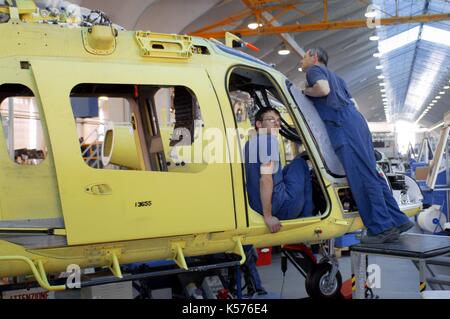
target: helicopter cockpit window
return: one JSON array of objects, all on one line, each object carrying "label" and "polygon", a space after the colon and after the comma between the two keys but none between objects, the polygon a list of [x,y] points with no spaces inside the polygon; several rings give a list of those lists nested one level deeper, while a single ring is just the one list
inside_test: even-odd
[{"label": "helicopter cockpit window", "polygon": [[[281,121],[279,138],[280,152],[279,152],[282,165],[289,164],[296,156],[302,156],[305,160],[309,161],[309,155],[299,133],[295,127],[293,119],[287,106],[278,89],[270,79],[262,72],[247,68],[235,68],[230,74],[228,90],[240,138],[239,139],[241,149],[243,149],[246,142],[256,132],[254,128],[256,112],[261,108],[272,107],[278,110],[281,116]],[[314,208],[313,215],[320,215],[326,211],[327,205],[322,189],[318,181],[316,173],[313,168],[311,172],[312,180]]]},{"label": "helicopter cockpit window", "polygon": [[47,151],[38,103],[33,93],[28,87],[18,84],[4,84],[0,86],[0,113],[3,132],[6,139],[6,144],[9,156],[16,164],[23,165],[37,165],[44,161],[47,155]]},{"label": "helicopter cockpit window", "polygon": [[195,96],[190,89],[180,86],[167,87],[143,85],[80,84],[73,89],[70,96],[74,117],[76,121],[81,153],[84,160],[89,166],[99,169],[134,170],[143,170],[173,172],[196,172],[204,167],[201,165],[190,164],[190,149],[197,139],[198,129],[203,126],[203,122],[199,105]]},{"label": "helicopter cockpit window", "polygon": [[[280,113],[282,122],[280,132],[280,143],[284,148],[282,162],[289,162],[296,156],[304,151],[301,140],[294,127],[292,119],[278,91],[271,81],[262,73],[257,71],[244,68],[237,68],[230,74],[229,91],[230,100],[232,104],[236,122],[243,135],[245,140],[250,136],[255,133],[254,127],[255,123],[255,115],[259,109],[267,107],[272,107],[277,109]],[[244,145],[246,141],[242,141]]]}]

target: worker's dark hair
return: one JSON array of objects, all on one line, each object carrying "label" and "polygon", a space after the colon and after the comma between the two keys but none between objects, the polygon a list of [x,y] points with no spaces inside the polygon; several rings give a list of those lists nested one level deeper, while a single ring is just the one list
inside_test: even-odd
[{"label": "worker's dark hair", "polygon": [[273,112],[275,113],[281,118],[280,112],[276,109],[272,107],[267,107],[259,109],[255,115],[255,129],[256,127],[256,122],[258,121],[262,122],[264,114],[268,113],[269,112]]},{"label": "worker's dark hair", "polygon": [[309,49],[309,52],[310,56],[313,56],[317,54],[318,60],[318,61],[326,66],[327,66],[328,62],[328,55],[326,51],[322,48],[320,47],[315,48]]}]

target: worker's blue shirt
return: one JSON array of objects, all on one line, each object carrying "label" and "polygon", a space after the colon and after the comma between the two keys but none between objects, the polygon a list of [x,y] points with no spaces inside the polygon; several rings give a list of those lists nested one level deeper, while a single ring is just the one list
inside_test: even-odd
[{"label": "worker's blue shirt", "polygon": [[248,196],[250,206],[256,211],[262,214],[263,212],[260,193],[260,179],[261,175],[260,170],[261,165],[272,161],[274,164],[274,171],[272,175],[273,179],[272,210],[273,215],[278,212],[283,201],[284,190],[284,186],[282,182],[282,173],[281,169],[278,145],[278,141],[276,137],[270,134],[257,134],[248,141],[245,146],[245,155],[246,177]]},{"label": "worker's blue shirt", "polygon": [[314,65],[307,70],[306,75],[308,86],[312,87],[317,81],[322,80],[328,81],[330,89],[330,93],[326,96],[322,97],[309,97],[316,107],[322,119],[330,120],[334,120],[336,116],[336,112],[340,110],[343,107],[351,105],[354,106],[351,96],[344,80],[324,66],[322,65]]},{"label": "worker's blue shirt", "polygon": [[[347,115],[359,117],[358,112],[352,100],[345,81],[336,74],[324,66],[322,65],[314,65],[307,69],[306,76],[309,88],[315,85],[317,81],[322,80],[328,81],[330,89],[330,93],[326,96],[322,97],[308,97],[313,103],[325,124],[334,148],[336,149],[345,144],[347,140],[343,134],[343,130],[339,129],[348,123],[345,123],[348,118]],[[353,114],[343,114],[342,110],[344,110]]]},{"label": "worker's blue shirt", "polygon": [[314,206],[312,199],[312,188],[311,179],[308,166],[302,158],[298,157],[291,163],[282,169],[280,161],[278,140],[275,136],[268,134],[258,134],[249,140],[245,146],[246,183],[249,202],[251,208],[261,214],[263,214],[263,210],[260,192],[261,165],[272,161],[274,165],[274,169],[272,175],[273,181],[272,204],[272,215],[284,220],[297,218],[300,214],[304,217],[312,216]]}]

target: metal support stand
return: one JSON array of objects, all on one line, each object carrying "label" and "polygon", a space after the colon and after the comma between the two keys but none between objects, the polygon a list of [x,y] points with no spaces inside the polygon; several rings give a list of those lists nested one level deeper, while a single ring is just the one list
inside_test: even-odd
[{"label": "metal support stand", "polygon": [[431,260],[436,257],[444,256],[450,253],[450,238],[445,236],[436,236],[416,234],[405,234],[400,237],[399,243],[389,243],[374,245],[357,245],[350,247],[351,255],[352,277],[352,295],[354,299],[364,299],[367,279],[367,266],[368,262],[366,257],[370,255],[408,259],[418,264],[419,275],[418,292],[424,292],[427,288],[427,280],[426,275],[427,261]]},{"label": "metal support stand", "polygon": [[367,279],[367,263],[366,254],[357,252],[351,251],[351,259],[352,281],[352,299],[365,299],[365,286]]}]

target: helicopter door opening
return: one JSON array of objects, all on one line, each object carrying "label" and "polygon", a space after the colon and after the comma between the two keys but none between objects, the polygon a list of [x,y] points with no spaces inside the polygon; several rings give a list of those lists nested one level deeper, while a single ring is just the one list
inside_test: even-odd
[{"label": "helicopter door opening", "polygon": [[64,227],[57,185],[53,158],[49,144],[46,124],[43,118],[40,102],[29,87],[22,84],[1,84],[0,89],[0,115],[2,127],[0,131],[0,180],[4,181],[0,194],[1,209],[0,214],[0,227],[16,228],[37,227]]},{"label": "helicopter door opening", "polygon": [[[278,137],[279,147],[280,161],[283,167],[291,162],[298,156],[302,157],[307,162],[310,169],[314,207],[312,215],[307,217],[301,215],[297,220],[311,217],[315,218],[325,213],[327,209],[327,202],[318,180],[316,171],[310,160],[309,154],[297,129],[292,118],[291,111],[282,97],[280,92],[271,80],[262,72],[248,68],[239,67],[232,70],[229,79],[229,83],[228,90],[233,109],[238,130],[241,132],[239,141],[241,150],[243,150],[246,143],[256,132],[254,127],[255,123],[255,115],[259,109],[267,107],[272,107],[278,110],[281,116],[281,124],[280,133]],[[262,219],[261,215],[254,210],[247,203],[247,210],[249,215],[250,225],[255,224],[260,224]]]},{"label": "helicopter door opening", "polygon": [[[170,146],[171,135],[178,120],[177,129],[182,127],[181,107],[177,118],[178,99],[171,114],[172,90],[181,86],[192,94],[190,106],[199,105],[205,128],[213,128],[225,137],[225,126],[216,94],[204,68],[188,64],[134,63],[98,63],[75,60],[45,60],[35,59],[33,63],[33,72],[48,129],[57,179],[68,244],[73,245],[144,239],[236,230],[236,217],[234,203],[231,165],[200,161],[179,166],[170,158],[171,148],[179,146]],[[112,123],[105,123],[105,137],[108,137],[108,129],[112,128],[112,138],[103,142],[100,153],[105,160],[103,168],[91,167],[83,160],[76,120],[71,101],[75,97],[96,99],[102,109],[115,108],[120,116],[104,114],[106,119],[112,119]],[[152,165],[152,158],[161,158],[161,167]],[[99,121],[98,117],[95,112],[90,120]],[[106,164],[115,165],[114,169],[105,168]],[[162,164],[165,157],[167,168]]]}]

